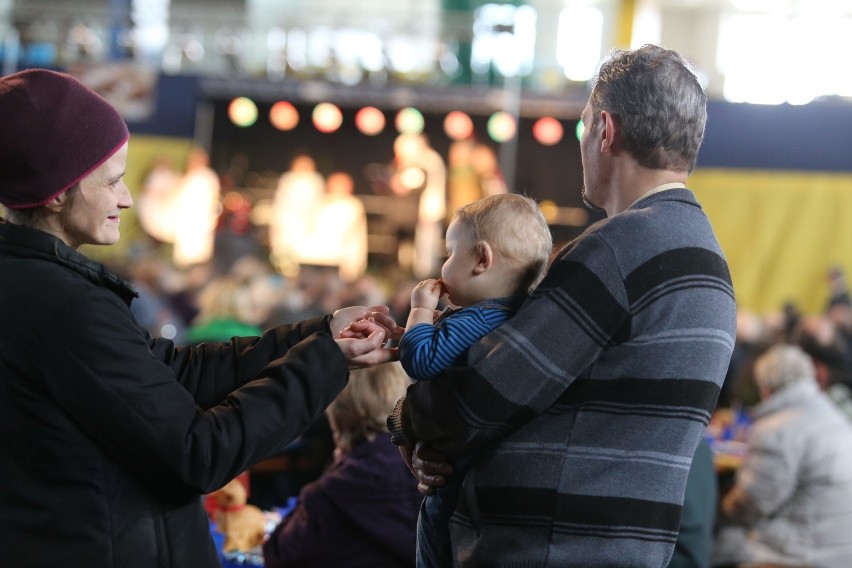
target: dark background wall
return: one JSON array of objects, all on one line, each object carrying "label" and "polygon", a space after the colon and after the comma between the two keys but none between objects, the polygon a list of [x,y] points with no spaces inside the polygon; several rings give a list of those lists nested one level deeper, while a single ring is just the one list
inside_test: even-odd
[{"label": "dark background wall", "polygon": [[[807,105],[755,105],[711,101],[708,106],[708,121],[705,139],[699,158],[699,166],[706,167],[841,172],[852,172],[852,105],[844,101],[815,102]],[[129,125],[134,133],[192,138],[196,133],[196,113],[199,104],[210,100],[221,112],[221,102],[242,94],[250,95],[258,88],[251,82],[230,82],[229,97],[213,98],[203,91],[201,81],[196,77],[164,75],[160,77],[156,92],[155,113],[149,121]],[[347,155],[370,150],[353,147],[364,140],[356,138],[346,144],[304,127],[305,120],[292,137],[268,132],[264,125],[263,115],[254,127],[229,134],[235,141],[224,140],[223,126],[218,123],[222,113],[217,111],[217,143],[227,143],[234,147],[255,148],[257,139],[287,145],[276,153],[272,147],[258,155],[257,160],[269,160],[268,167],[280,167],[279,157],[286,156],[290,146],[318,144],[326,149],[330,166],[335,162],[348,160]],[[568,168],[560,167],[561,175],[546,173],[549,164],[565,165],[564,150],[575,151],[572,129],[581,107],[575,100],[568,104],[554,109],[561,113],[566,127],[566,141],[556,147],[545,148],[537,144],[528,145],[522,134],[530,129],[520,126],[518,183],[535,183],[543,177],[549,179],[563,175]],[[427,131],[434,146],[441,151],[446,142],[439,121],[427,120]],[[356,107],[343,105],[346,116],[339,138],[352,134],[351,115]],[[374,138],[379,149],[394,136],[392,130]],[[454,108],[439,109],[430,101],[431,109],[423,113],[438,116]],[[483,119],[492,111],[482,113],[477,119],[474,112],[478,132],[484,133]],[[276,91],[274,86],[264,91],[260,103]],[[384,107],[387,112],[394,112],[399,108]],[[340,155],[341,146],[346,152]]]}]

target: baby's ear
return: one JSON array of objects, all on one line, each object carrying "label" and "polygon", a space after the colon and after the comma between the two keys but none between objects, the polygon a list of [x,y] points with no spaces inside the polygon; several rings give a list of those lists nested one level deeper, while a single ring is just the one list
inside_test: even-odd
[{"label": "baby's ear", "polygon": [[476,252],[477,262],[474,268],[474,273],[478,274],[486,272],[493,266],[493,251],[489,243],[485,241],[479,241],[476,245]]}]

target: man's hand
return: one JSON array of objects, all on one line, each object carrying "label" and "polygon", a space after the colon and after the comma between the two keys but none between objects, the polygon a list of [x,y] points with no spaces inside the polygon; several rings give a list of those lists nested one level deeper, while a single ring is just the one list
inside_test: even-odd
[{"label": "man's hand", "polygon": [[450,460],[446,455],[423,442],[419,442],[413,447],[409,444],[399,446],[401,454],[412,473],[418,481],[418,491],[424,495],[434,495],[437,488],[446,484],[446,476],[451,475],[453,470]]}]

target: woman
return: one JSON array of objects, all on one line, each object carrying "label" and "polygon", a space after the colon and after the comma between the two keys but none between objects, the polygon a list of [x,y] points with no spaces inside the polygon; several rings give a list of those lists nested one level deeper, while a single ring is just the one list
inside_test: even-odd
[{"label": "woman", "polygon": [[[119,240],[119,215],[133,203],[123,179],[129,136],[125,122],[107,102],[66,74],[31,69],[0,79],[0,201],[8,210],[0,228],[0,520],[0,549],[9,564],[32,566],[158,566],[219,566],[200,496],[217,489],[252,464],[280,449],[304,430],[347,383],[348,363],[370,363],[386,331],[371,320],[355,325],[360,332],[337,340],[342,329],[373,310],[349,307],[331,316],[271,329],[261,336],[183,349],[166,340],[154,339],[136,324],[128,307],[136,292],[112,272],[77,251],[83,244],[110,245]],[[393,325],[381,312],[372,312],[383,325]]]}]

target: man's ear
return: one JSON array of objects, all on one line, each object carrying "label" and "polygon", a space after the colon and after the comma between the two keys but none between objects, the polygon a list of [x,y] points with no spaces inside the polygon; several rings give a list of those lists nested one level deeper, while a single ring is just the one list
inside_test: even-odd
[{"label": "man's ear", "polygon": [[600,118],[602,134],[601,132],[601,152],[605,154],[610,153],[617,148],[617,143],[616,139],[619,133],[619,126],[614,116],[609,112],[605,110],[601,112]]},{"label": "man's ear", "polygon": [[476,252],[477,262],[474,268],[474,273],[477,274],[483,273],[487,271],[493,266],[494,254],[490,244],[485,241],[479,241],[476,245]]}]

